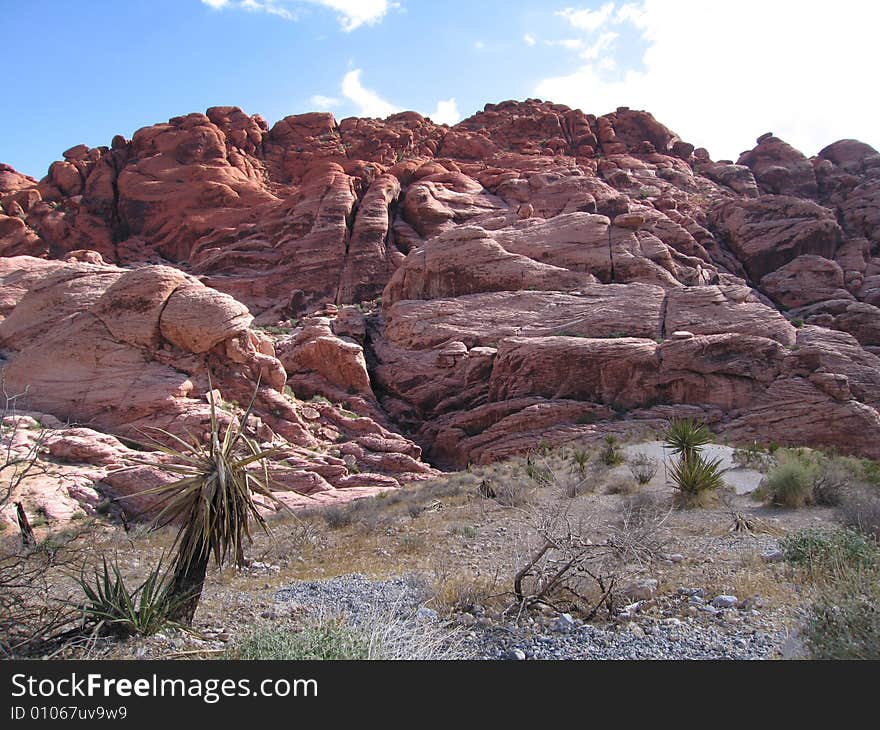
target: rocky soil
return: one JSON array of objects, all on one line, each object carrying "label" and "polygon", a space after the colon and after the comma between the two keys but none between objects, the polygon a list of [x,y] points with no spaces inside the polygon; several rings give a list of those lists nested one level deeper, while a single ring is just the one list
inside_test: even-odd
[{"label": "rocky soil", "polygon": [[[429,639],[431,656],[496,660],[593,659],[778,659],[803,657],[798,635],[812,597],[804,574],[781,558],[779,539],[799,529],[837,525],[835,508],[816,506],[793,509],[773,507],[732,487],[743,484],[739,468],[726,471],[728,485],[715,502],[695,509],[673,509],[674,492],[661,467],[647,485],[636,488],[627,465],[608,467],[593,463],[574,497],[566,488],[566,475],[579,473],[569,454],[548,456],[543,462],[556,477],[549,483],[531,478],[525,458],[437,477],[380,496],[273,518],[270,536],[257,532],[244,569],[210,570],[192,634],[172,630],[150,637],[70,647],[70,656],[203,659],[227,656],[254,634],[297,632],[314,623],[338,617],[346,624],[367,632],[393,630],[421,658]],[[514,576],[538,549],[549,518],[562,516],[595,544],[630,537],[652,546],[651,553],[603,564],[602,571],[618,580],[613,606],[588,617],[584,611],[566,607],[535,606],[521,612],[512,592]],[[173,534],[167,529],[156,533],[108,531],[91,542],[95,557],[115,555],[126,575],[140,578],[170,544]],[[515,485],[516,499],[485,498],[480,487],[484,482]],[[652,453],[655,442],[632,442],[625,447],[630,454]],[[751,526],[751,531],[734,529],[737,515]],[[724,458],[731,450],[719,444],[712,448]]]}]

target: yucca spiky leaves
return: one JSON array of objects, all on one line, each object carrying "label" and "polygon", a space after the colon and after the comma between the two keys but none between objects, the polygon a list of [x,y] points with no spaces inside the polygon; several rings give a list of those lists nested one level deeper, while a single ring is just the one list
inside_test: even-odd
[{"label": "yucca spiky leaves", "polygon": [[669,472],[671,478],[678,489],[687,497],[695,497],[705,492],[721,487],[723,483],[722,478],[721,459],[707,460],[699,453],[689,458],[682,458],[673,464]]},{"label": "yucca spiky leaves", "polygon": [[94,627],[98,633],[113,634],[123,637],[134,634],[150,635],[174,623],[170,618],[176,605],[167,594],[167,577],[161,577],[162,567],[161,562],[149,573],[144,581],[132,589],[126,583],[116,562],[110,565],[104,557],[101,571],[95,568],[93,580],[89,580],[83,570],[77,580],[87,601],[76,607],[82,611],[84,625]]},{"label": "yucca spiky leaves", "polygon": [[710,494],[723,485],[721,459],[708,460],[701,454],[703,447],[711,443],[713,436],[710,430],[703,424],[691,419],[673,419],[664,435],[665,446],[679,457],[669,471],[669,475],[680,494],[682,505],[696,505],[706,494]]},{"label": "yucca spiky leaves", "polygon": [[[173,547],[173,577],[168,588],[170,597],[191,596],[189,600],[174,616],[190,623],[200,597],[208,562],[212,556],[219,567],[230,555],[235,565],[242,565],[244,557],[243,546],[245,540],[251,541],[250,524],[251,517],[265,530],[266,525],[253,500],[254,492],[277,502],[269,489],[268,458],[278,453],[275,449],[261,450],[257,441],[247,435],[247,425],[259,387],[258,383],[249,405],[240,418],[230,420],[224,429],[218,418],[213,397],[210,401],[210,432],[206,443],[193,438],[188,442],[162,429],[154,429],[164,437],[165,444],[154,440],[154,448],[172,457],[173,463],[158,465],[163,469],[180,477],[174,481],[139,493],[159,496],[159,512],[154,521],[157,527],[175,523],[180,525]],[[137,461],[155,466],[154,462]]]},{"label": "yucca spiky leaves", "polygon": [[674,455],[681,455],[685,460],[698,453],[701,448],[712,442],[712,433],[706,426],[690,418],[684,419],[673,419],[664,435],[665,446],[670,449]]}]

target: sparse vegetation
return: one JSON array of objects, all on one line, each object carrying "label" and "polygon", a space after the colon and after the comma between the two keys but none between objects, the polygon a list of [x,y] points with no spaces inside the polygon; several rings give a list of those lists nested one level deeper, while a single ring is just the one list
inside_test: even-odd
[{"label": "sparse vegetation", "polygon": [[765,451],[756,441],[743,448],[736,448],[732,455],[732,459],[735,465],[741,468],[748,468],[763,471],[771,466],[773,462],[772,457],[769,451]]},{"label": "sparse vegetation", "polygon": [[362,660],[370,658],[370,637],[363,632],[357,630],[337,618],[321,621],[316,621],[298,630],[290,628],[267,628],[256,630],[237,644],[228,654],[228,658],[243,660],[270,660],[293,661],[320,660]]},{"label": "sparse vegetation", "polygon": [[780,546],[787,562],[805,569],[812,578],[819,580],[831,579],[841,570],[866,569],[875,564],[880,556],[877,544],[860,532],[852,529],[828,529],[808,528],[793,533],[780,540]]},{"label": "sparse vegetation", "polygon": [[813,599],[808,609],[802,635],[806,648],[814,659],[880,659],[880,550],[877,543],[856,530],[848,529],[825,530],[809,529],[794,533],[781,541],[786,559],[803,570],[815,588]]}]

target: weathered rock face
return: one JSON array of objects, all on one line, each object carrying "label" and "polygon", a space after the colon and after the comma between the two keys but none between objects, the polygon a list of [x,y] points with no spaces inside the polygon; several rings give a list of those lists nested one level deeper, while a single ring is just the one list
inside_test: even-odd
[{"label": "weathered rock face", "polygon": [[273,470],[288,488],[327,494],[395,484],[430,473],[408,433],[442,466],[489,460],[550,443],[658,424],[676,414],[698,416],[733,438],[828,445],[880,457],[877,397],[880,367],[880,154],[854,139],[835,142],[810,159],[769,133],[737,161],[713,161],[705,149],[695,149],[647,113],[623,108],[599,117],[547,101],[495,103],[450,129],[409,111],[378,121],[302,113],[272,125],[235,107],[216,107],[114,138],[109,147],[68,149],[39,183],[0,165],[0,325],[7,383],[30,385],[37,409],[121,436],[145,425],[204,430],[208,370],[224,399],[245,402],[258,378],[257,426],[292,450]]},{"label": "weathered rock face", "polygon": [[[322,494],[322,500],[351,498],[433,473],[420,459],[420,448],[366,416],[344,412],[328,404],[308,405],[282,393],[289,377],[275,353],[271,339],[248,328],[253,318],[241,303],[170,266],[149,266],[133,269],[78,263],[48,262],[27,257],[4,258],[0,286],[7,295],[0,330],[5,392],[19,395],[17,405],[40,414],[39,421],[56,423],[47,440],[48,456],[64,463],[107,467],[99,474],[91,469],[92,479],[84,493],[118,497],[141,491],[162,481],[162,470],[143,465],[118,473],[109,467],[131,467],[134,453],[106,433],[141,441],[162,440],[161,429],[182,438],[206,438],[210,427],[209,387],[229,404],[218,415],[227,422],[256,391],[255,408],[249,424],[259,440],[280,450],[281,457],[272,467],[273,476],[286,502],[307,502],[298,492]],[[302,353],[291,362],[326,373],[329,381],[355,380],[356,370],[323,360],[321,333],[305,332]],[[133,515],[152,506],[139,498],[122,503]],[[360,384],[369,394],[369,381],[360,352]],[[349,464],[343,457],[343,447],[353,450]],[[64,424],[83,424],[89,428],[63,428]],[[359,491],[342,492],[352,485]]]}]

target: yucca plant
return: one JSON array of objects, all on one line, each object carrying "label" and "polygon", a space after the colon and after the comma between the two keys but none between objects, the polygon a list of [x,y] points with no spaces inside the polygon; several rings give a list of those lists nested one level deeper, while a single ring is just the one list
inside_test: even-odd
[{"label": "yucca plant", "polygon": [[604,445],[600,452],[599,457],[603,464],[607,466],[616,466],[622,463],[625,459],[619,447],[619,440],[613,434],[609,434],[604,437]]},{"label": "yucca plant", "polygon": [[712,493],[723,485],[721,459],[707,460],[702,454],[703,447],[712,441],[713,435],[705,425],[692,419],[672,419],[664,437],[665,446],[679,459],[674,462],[668,473],[679,493],[681,502],[686,505],[696,505],[708,494]]},{"label": "yucca plant", "polygon": [[698,454],[705,445],[711,443],[713,436],[711,432],[705,425],[689,418],[683,419],[673,419],[670,423],[664,436],[665,445],[675,455],[681,456],[684,461]]},{"label": "yucca plant", "polygon": [[577,466],[581,474],[585,474],[586,468],[590,458],[590,452],[584,449],[577,448],[572,452],[572,459]]},{"label": "yucca plant", "polygon": [[177,623],[172,617],[176,603],[168,598],[166,577],[162,577],[162,566],[161,562],[148,574],[145,580],[133,589],[127,586],[116,561],[110,566],[104,557],[101,571],[95,567],[93,580],[87,579],[84,569],[77,580],[86,598],[86,602],[76,607],[81,610],[84,624],[93,627],[99,633],[125,637],[135,634],[148,636]]},{"label": "yucca plant", "polygon": [[723,485],[721,459],[706,460],[699,452],[688,458],[682,457],[671,466],[669,473],[675,486],[680,492],[681,501],[685,504],[690,505],[698,504],[707,494],[715,491]]},{"label": "yucca plant", "polygon": [[[206,443],[193,438],[188,442],[162,429],[154,429],[173,445],[154,442],[154,447],[173,458],[173,462],[159,467],[179,476],[178,480],[138,493],[158,495],[160,511],[154,521],[154,528],[178,522],[179,529],[172,547],[173,559],[166,589],[167,599],[172,606],[171,618],[187,625],[191,624],[202,593],[208,565],[212,557],[219,568],[228,556],[236,566],[244,565],[244,540],[251,542],[250,518],[266,531],[266,524],[252,499],[255,492],[277,502],[270,491],[267,458],[276,454],[277,450],[261,450],[256,440],[246,435],[247,425],[259,387],[258,383],[248,407],[238,419],[231,419],[225,429],[218,420],[213,398],[210,402],[210,433]],[[251,469],[252,465],[260,465],[259,474]]]}]

